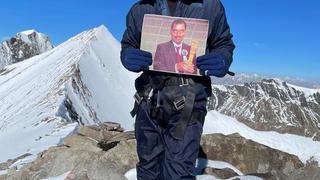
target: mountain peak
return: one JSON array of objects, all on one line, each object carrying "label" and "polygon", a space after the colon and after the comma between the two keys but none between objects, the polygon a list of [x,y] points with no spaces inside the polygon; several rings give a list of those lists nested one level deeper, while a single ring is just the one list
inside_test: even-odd
[{"label": "mountain peak", "polygon": [[[118,120],[121,125],[122,123],[124,128],[129,130],[133,129],[132,119],[129,113],[133,103],[128,103],[134,93],[134,86],[128,86],[134,83],[135,74],[129,72],[122,66],[119,55],[120,49],[120,44],[103,25],[99,27],[85,31],[72,38],[49,51],[16,64],[6,67],[2,73],[0,72],[0,145],[14,151],[0,150],[0,162],[26,152],[35,154],[47,147],[56,144],[60,141],[60,136],[65,136],[70,133],[76,124],[75,123],[67,124],[76,121],[80,124],[93,124],[99,122]],[[17,141],[25,142],[15,148]],[[41,141],[37,138],[41,136]]]},{"label": "mountain peak", "polygon": [[27,30],[22,32],[17,33],[16,35],[8,40],[4,41],[0,46],[0,68],[5,66],[19,62],[37,55],[52,49],[54,47],[53,46],[48,36],[42,33],[40,33],[32,29],[31,30]]},{"label": "mountain peak", "polygon": [[[36,30],[32,29],[28,30],[27,30],[20,32],[20,34],[22,34],[29,35],[33,33],[38,33]],[[18,33],[18,34],[19,34],[19,33]]]},{"label": "mountain peak", "polygon": [[264,79],[277,79],[281,81],[285,81],[285,82],[303,87],[312,88],[316,88],[320,87],[320,79],[304,78],[298,77],[282,76],[272,75],[268,75],[253,73],[249,73],[239,72],[234,76],[227,76],[223,78],[217,78],[213,77],[211,81],[215,83],[213,84],[232,85],[241,84],[253,82],[259,82],[263,80]]},{"label": "mountain peak", "polygon": [[259,130],[274,130],[283,133],[291,133],[312,137],[318,141],[320,138],[319,123],[320,115],[319,111],[320,97],[320,91],[313,88],[307,88],[291,84],[283,80],[277,78],[273,79],[270,78],[259,81],[236,85],[221,86],[213,85],[213,95],[209,101],[209,109],[213,109],[225,114],[233,117],[245,123],[249,126]]},{"label": "mountain peak", "polygon": [[280,85],[286,82],[278,78],[265,78],[267,79],[262,79],[261,82],[264,83],[273,83],[277,85]]}]

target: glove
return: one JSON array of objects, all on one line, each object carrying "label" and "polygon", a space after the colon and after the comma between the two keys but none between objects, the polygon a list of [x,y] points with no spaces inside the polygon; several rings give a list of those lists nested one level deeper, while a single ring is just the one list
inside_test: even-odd
[{"label": "glove", "polygon": [[152,54],[149,52],[144,51],[139,49],[131,48],[129,48],[125,50],[123,54],[122,63],[126,69],[130,70],[128,71],[139,72],[144,69],[149,69],[149,67],[152,63]]},{"label": "glove", "polygon": [[227,59],[220,53],[213,52],[206,55],[201,56],[196,59],[197,66],[200,71],[201,74],[210,76],[223,77],[228,73],[228,70],[230,65]]}]

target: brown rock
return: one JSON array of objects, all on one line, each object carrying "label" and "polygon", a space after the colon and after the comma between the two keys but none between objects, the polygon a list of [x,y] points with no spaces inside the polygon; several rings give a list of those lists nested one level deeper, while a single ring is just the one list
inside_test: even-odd
[{"label": "brown rock", "polygon": [[123,174],[130,170],[130,169],[135,168],[138,161],[138,157],[136,151],[136,140],[127,140],[125,141],[120,141],[120,143],[116,146],[108,151],[104,153],[104,158],[114,163],[119,171]]},{"label": "brown rock", "polygon": [[109,142],[124,141],[132,139],[135,139],[134,131],[129,131],[127,132],[121,133],[114,136],[108,140]]},{"label": "brown rock", "polygon": [[96,125],[92,125],[90,126],[80,126],[78,133],[78,134],[89,137],[98,141],[102,140],[103,138],[103,136],[101,132],[102,131],[100,127]]},{"label": "brown rock", "polygon": [[69,172],[65,178],[65,180],[75,180],[77,176],[75,172],[70,172],[70,174]]},{"label": "brown rock", "polygon": [[0,180],[6,180],[7,179],[7,175],[6,174],[4,175],[0,175]]},{"label": "brown rock", "polygon": [[108,131],[114,131],[123,132],[124,130],[119,123],[111,122],[102,122],[104,123],[100,123],[99,126],[103,127],[102,128],[107,130]]},{"label": "brown rock", "polygon": [[98,143],[98,147],[102,149],[103,151],[107,151],[113,148],[118,145],[119,141],[107,142],[109,141],[101,141]]},{"label": "brown rock", "polygon": [[78,179],[79,180],[90,180],[88,176],[87,172],[80,172],[78,176],[77,175]]},{"label": "brown rock", "polygon": [[89,138],[84,136],[78,135],[71,135],[73,136],[69,136],[64,139],[63,144],[68,147],[72,147],[72,148],[85,150],[89,151],[98,152],[102,151],[97,145],[98,142],[96,140],[92,139]]},{"label": "brown rock", "polygon": [[0,163],[0,171],[3,170],[5,170],[9,168],[10,164],[7,162],[3,162],[5,163]]},{"label": "brown rock", "polygon": [[103,138],[101,140],[105,141],[109,141],[110,139],[121,134],[122,134],[122,132],[114,131],[110,131],[106,129],[104,129],[101,131],[102,135]]},{"label": "brown rock", "polygon": [[221,134],[211,134],[209,135],[205,135],[202,137],[201,144],[202,151],[201,156],[208,159],[228,162],[240,170],[243,174],[260,174],[264,176],[273,175],[272,179],[273,178],[278,179],[287,179],[290,174],[294,171],[302,167],[303,167],[303,163],[297,157],[278,150],[276,150],[250,140],[245,139],[238,134],[228,135],[230,136],[225,136]]},{"label": "brown rock", "polygon": [[76,172],[77,171],[72,171],[70,172],[66,175],[66,176],[64,180],[90,180],[88,176],[86,171]]},{"label": "brown rock", "polygon": [[302,168],[299,169],[291,174],[288,179],[291,180],[319,180],[320,178],[320,167],[319,167],[317,162],[313,161],[309,162],[308,162],[306,166]]},{"label": "brown rock", "polygon": [[98,146],[105,151],[109,151],[108,150],[113,148],[118,145],[119,142],[122,141],[126,141],[132,139],[134,139],[134,132],[132,131],[124,132],[122,133],[114,131],[107,131],[109,134],[109,138],[107,140],[103,140],[98,143]]},{"label": "brown rock", "polygon": [[8,180],[25,179],[27,180],[32,179],[41,179],[51,177],[55,177],[65,173],[65,172],[72,171],[76,176],[76,180],[81,179],[85,180],[90,179],[114,179],[125,180],[125,177],[121,174],[113,163],[103,158],[103,153],[95,152],[74,148],[63,147],[52,147],[40,154],[37,159],[33,162],[25,166],[21,169],[15,173],[8,175],[7,178]]},{"label": "brown rock", "polygon": [[236,176],[238,176],[238,174],[231,169],[227,168],[222,169],[210,168],[205,168],[203,174],[206,174],[214,176],[219,178],[226,179]]},{"label": "brown rock", "polygon": [[79,134],[96,140],[97,141],[108,141],[112,138],[116,136],[122,136],[122,135],[125,129],[121,128],[120,124],[116,123],[109,122],[106,122],[96,125],[80,126],[78,133]]}]

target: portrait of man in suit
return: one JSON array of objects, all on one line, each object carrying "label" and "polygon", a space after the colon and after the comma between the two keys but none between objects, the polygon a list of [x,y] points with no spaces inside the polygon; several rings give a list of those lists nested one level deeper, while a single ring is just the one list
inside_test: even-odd
[{"label": "portrait of man in suit", "polygon": [[189,55],[190,57],[191,46],[183,42],[184,39],[187,33],[187,23],[182,19],[177,19],[172,22],[170,29],[171,40],[167,42],[159,44],[157,46],[154,58],[153,67],[154,70],[165,71],[179,73],[193,74],[197,74],[195,63],[194,65],[195,59],[195,53],[190,63]]}]

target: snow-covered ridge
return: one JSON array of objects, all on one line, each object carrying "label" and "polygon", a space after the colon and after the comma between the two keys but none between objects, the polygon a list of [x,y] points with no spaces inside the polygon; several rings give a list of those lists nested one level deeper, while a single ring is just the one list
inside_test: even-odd
[{"label": "snow-covered ridge", "polygon": [[20,32],[22,34],[29,35],[36,32],[36,30],[32,29],[31,30],[27,30]]},{"label": "snow-covered ridge", "polygon": [[272,148],[298,156],[300,160],[304,163],[311,158],[315,160],[320,162],[320,142],[314,141],[310,138],[286,133],[282,134],[274,131],[258,131],[251,128],[240,122],[234,118],[223,115],[216,111],[210,111],[207,115],[204,126],[203,134],[217,133],[221,133],[227,135],[235,133],[239,133],[241,136]]},{"label": "snow-covered ridge", "polygon": [[[124,69],[119,58],[120,46],[119,42],[112,36],[104,26],[103,26],[81,33],[55,48],[40,55],[12,65],[6,66],[0,77],[0,141],[1,147],[7,147],[0,150],[0,162],[6,161],[7,159],[16,157],[27,152],[34,154],[58,143],[60,139],[70,133],[78,123],[72,123],[74,119],[70,115],[69,111],[66,107],[65,103],[71,101],[73,110],[78,111],[78,118],[85,123],[91,123],[99,121],[114,121],[118,120],[128,129],[133,128],[133,121],[128,112],[133,103],[132,96],[134,94],[133,83],[135,76]],[[81,90],[85,89],[86,94]],[[127,102],[132,99],[132,103]]]},{"label": "snow-covered ridge", "polygon": [[[275,86],[277,86],[281,89],[285,91],[288,87],[300,92],[304,93],[305,96],[308,97],[317,93],[320,93],[320,89],[314,88],[309,88],[296,85],[289,83],[278,78],[273,78],[271,79],[263,79],[259,81],[255,82],[251,82],[252,84],[255,83],[260,83],[267,84]],[[231,87],[235,85],[228,85],[212,84],[212,87],[220,89],[222,91],[227,91],[226,87]],[[237,84],[237,86],[247,86],[245,85],[249,83],[246,83],[242,84]]]},{"label": "snow-covered ridge", "polygon": [[31,44],[36,44],[39,48],[39,53],[42,53],[49,50],[53,48],[53,45],[52,45],[50,40],[48,36],[42,33],[38,32],[35,30],[28,30],[16,34],[16,37],[20,38],[20,39],[26,43]]},{"label": "snow-covered ridge", "polygon": [[295,89],[304,93],[306,97],[312,96],[313,95],[317,93],[320,93],[320,89],[310,88],[303,87],[295,85],[288,83],[287,84],[287,85]]},{"label": "snow-covered ridge", "polygon": [[288,83],[302,87],[313,88],[319,88],[320,86],[320,79],[305,78],[295,77],[283,76],[267,75],[252,73],[248,73],[238,72],[233,76],[227,76],[223,78],[218,78],[212,77],[212,80],[213,84],[230,85],[239,85],[247,83],[255,82],[259,82],[263,80],[264,79],[279,79]]},{"label": "snow-covered ridge", "polygon": [[240,85],[213,85],[213,96],[210,100],[209,109],[214,109],[224,114],[234,117],[250,126],[251,127],[260,130],[275,130],[281,132],[288,132],[305,135],[320,140],[320,123],[320,91],[316,89],[299,87],[295,85],[289,84],[279,79],[264,79],[258,82],[247,83]]},{"label": "snow-covered ridge", "polygon": [[[258,96],[265,96],[266,98],[275,97],[272,95],[272,91],[276,92],[277,91],[281,92],[279,93],[284,93],[287,97],[286,102],[291,101],[291,102],[301,104],[298,100],[302,96],[307,99],[312,99],[316,94],[320,94],[320,89],[302,87],[288,83],[282,80],[277,78],[272,78],[274,79],[262,79],[261,81],[234,85],[222,85],[214,84],[211,86],[215,89],[218,89],[223,92],[227,92],[231,89],[235,87],[239,88],[250,89],[251,93],[255,94]],[[277,94],[279,99],[284,97],[284,95]]]}]

